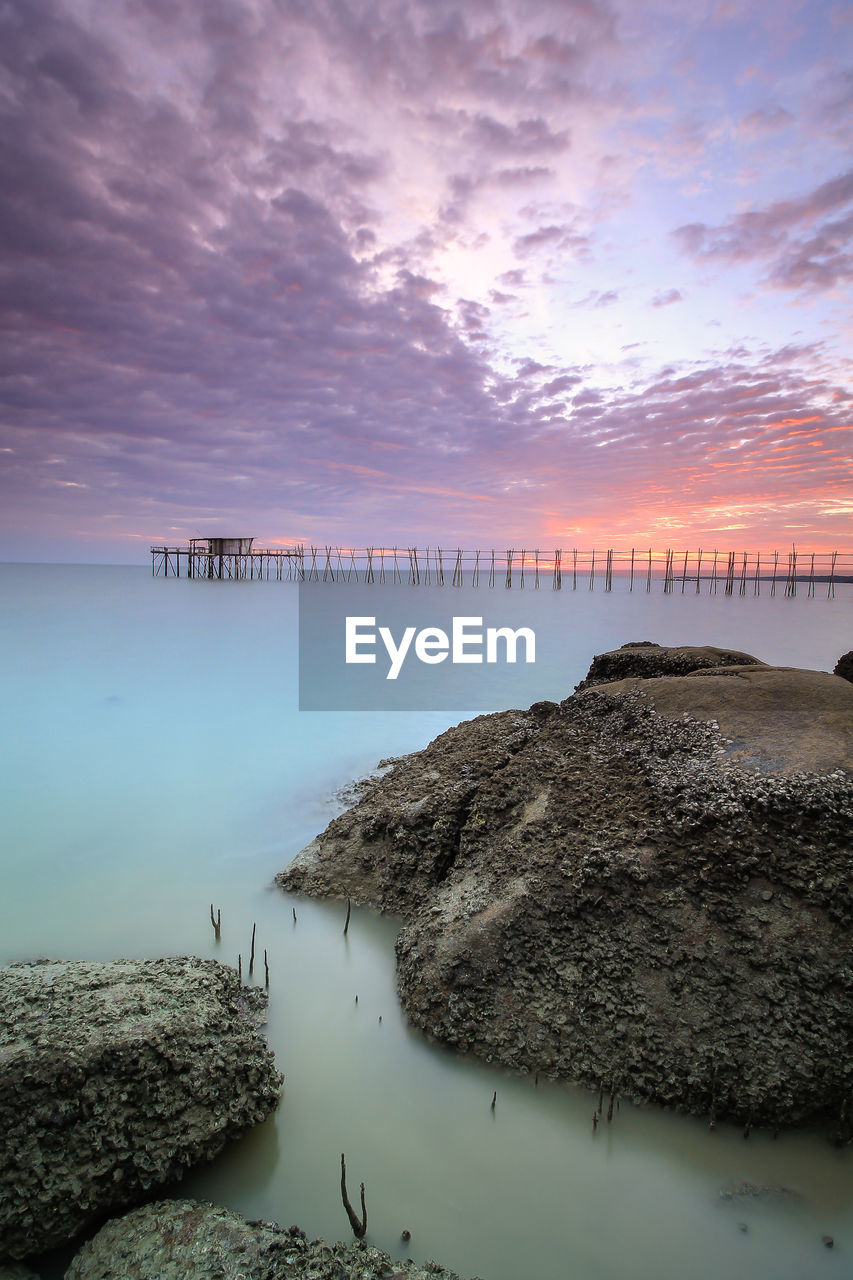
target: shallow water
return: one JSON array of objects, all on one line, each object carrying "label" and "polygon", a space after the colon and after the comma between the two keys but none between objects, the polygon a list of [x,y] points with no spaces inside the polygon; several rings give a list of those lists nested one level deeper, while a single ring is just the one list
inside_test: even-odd
[{"label": "shallow water", "polygon": [[[400,1014],[394,989],[393,922],[355,911],[345,939],[341,906],[290,898],[269,887],[272,878],[336,811],[335,791],[388,756],[418,748],[460,717],[460,712],[298,712],[295,590],[290,584],[154,581],[146,569],[70,566],[0,566],[4,614],[0,690],[7,760],[2,775],[3,848],[0,962],[39,956],[95,958],[192,953],[246,963],[253,921],[271,969],[269,1037],[287,1081],[278,1114],[183,1183],[183,1191],[336,1239],[349,1231],[339,1198],[339,1152],[346,1151],[351,1194],[366,1182],[370,1241],[403,1257],[400,1231],[411,1230],[410,1256],[437,1258],[464,1275],[509,1280],[525,1275],[583,1280],[845,1276],[853,1269],[853,1160],[818,1136],[750,1137],[650,1108],[622,1106],[612,1125],[591,1132],[592,1094],[453,1056],[409,1030]],[[772,662],[829,670],[850,643],[852,589],[837,587],[837,598],[734,597],[630,593],[618,582],[613,591],[529,592],[511,607],[558,635],[537,667],[535,696],[561,698],[584,674],[592,654],[635,639],[727,645]],[[746,1182],[784,1187],[792,1194],[725,1201],[719,1191]],[[222,942],[212,940],[209,902],[222,908]],[[514,704],[510,684],[494,707]]]}]

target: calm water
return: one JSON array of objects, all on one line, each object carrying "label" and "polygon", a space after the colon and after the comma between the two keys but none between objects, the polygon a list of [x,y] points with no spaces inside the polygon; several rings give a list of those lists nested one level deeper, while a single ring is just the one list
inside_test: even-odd
[{"label": "calm water", "polygon": [[[743,1137],[652,1109],[623,1106],[614,1124],[591,1133],[592,1096],[582,1090],[514,1077],[430,1046],[405,1026],[394,995],[393,923],[356,911],[345,940],[341,907],[288,898],[269,887],[271,879],[340,807],[334,792],[387,756],[417,749],[461,716],[458,712],[310,713],[297,711],[296,590],[287,584],[154,581],[146,568],[0,565],[3,627],[0,690],[6,758],[0,779],[3,827],[0,963],[39,956],[93,958],[191,953],[245,963],[254,920],[273,975],[268,1033],[287,1084],[277,1115],[183,1184],[185,1192],[334,1239],[349,1235],[338,1188],[340,1151],[346,1151],[352,1189],[366,1182],[371,1242],[404,1257],[400,1231],[411,1230],[410,1254],[493,1280],[690,1280],[845,1277],[853,1272],[853,1160],[818,1137]],[[633,593],[616,584],[613,592],[529,592],[512,606],[562,636],[537,666],[538,697],[563,698],[584,674],[592,654],[638,639],[740,647],[769,662],[829,670],[852,642],[853,593],[843,586],[834,600],[783,599]],[[797,1194],[761,1202],[720,1200],[720,1189],[746,1181],[783,1186]],[[211,900],[223,909],[222,943],[216,948],[207,916]]]}]

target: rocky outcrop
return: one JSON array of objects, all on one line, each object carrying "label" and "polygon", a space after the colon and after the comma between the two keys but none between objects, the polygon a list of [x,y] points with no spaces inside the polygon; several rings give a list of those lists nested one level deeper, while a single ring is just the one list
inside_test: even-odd
[{"label": "rocky outcrop", "polygon": [[403,916],[397,947],[399,993],[413,1023],[449,1045],[522,1070],[540,1071],[701,1114],[775,1127],[824,1120],[846,1138],[853,1109],[853,901],[851,895],[853,812],[853,688],[831,675],[768,667],[753,660],[748,664],[602,684],[564,700],[460,724],[374,782],[354,809],[339,816],[278,879],[285,889],[350,898]]},{"label": "rocky outcrop", "polygon": [[750,665],[764,665],[751,655],[742,652],[706,646],[663,646],[647,641],[627,643],[620,648],[594,657],[585,678],[576,688],[576,692],[605,683],[630,678],[650,678],[672,675],[685,675],[695,671],[723,667]]},{"label": "rocky outcrop", "polygon": [[297,1227],[287,1229],[265,1222],[248,1222],[236,1213],[207,1204],[183,1200],[153,1203],[107,1223],[73,1260],[64,1280],[97,1280],[120,1276],[122,1280],[274,1280],[338,1280],[345,1275],[365,1280],[432,1280],[436,1277],[458,1280],[455,1274],[430,1261],[420,1267],[410,1260],[398,1261],[363,1242],[330,1245],[321,1240],[308,1241]]},{"label": "rocky outcrop", "polygon": [[0,971],[0,1119],[4,1156],[0,1169],[0,1254],[19,1259],[69,1240],[105,1211],[133,1203],[151,1189],[181,1176],[187,1166],[216,1155],[225,1142],[266,1117],[276,1106],[282,1079],[275,1069],[272,1054],[256,1029],[264,1018],[267,997],[259,990],[242,987],[234,971],[214,961],[180,958],[167,960],[20,964]]},{"label": "rocky outcrop", "polygon": [[849,651],[840,657],[833,670],[834,674],[850,682],[853,682],[853,651]]}]

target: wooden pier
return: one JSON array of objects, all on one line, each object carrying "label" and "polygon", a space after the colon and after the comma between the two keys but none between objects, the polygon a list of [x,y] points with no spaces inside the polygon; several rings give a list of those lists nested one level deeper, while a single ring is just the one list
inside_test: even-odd
[{"label": "wooden pier", "polygon": [[347,582],[403,585],[532,589],[613,590],[615,584],[631,591],[689,592],[745,596],[782,593],[790,598],[805,590],[810,598],[825,585],[829,599],[834,597],[836,583],[853,581],[853,552],[751,551],[629,549],[625,551],[512,549],[480,551],[457,548],[298,546],[283,549],[255,548],[252,539],[194,539],[182,547],[151,546],[153,576],[240,581]]}]

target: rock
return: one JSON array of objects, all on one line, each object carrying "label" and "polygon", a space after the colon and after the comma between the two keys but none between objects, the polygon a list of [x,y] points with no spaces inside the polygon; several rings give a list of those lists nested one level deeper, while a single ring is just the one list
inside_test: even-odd
[{"label": "rock", "polygon": [[834,667],[834,674],[850,682],[853,682],[853,650],[843,654]]},{"label": "rock", "polygon": [[272,1054],[256,1029],[264,1018],[267,997],[259,989],[241,987],[233,970],[215,961],[179,958],[165,960],[19,964],[0,971],[0,1127],[4,1140],[4,1157],[0,1171],[0,1254],[18,1259],[68,1241],[103,1212],[135,1202],[151,1189],[181,1176],[188,1165],[216,1155],[228,1140],[266,1117],[275,1107],[283,1078],[275,1070]]},{"label": "rock", "polygon": [[594,657],[586,676],[576,688],[575,693],[607,682],[631,678],[645,679],[671,675],[684,675],[694,671],[719,667],[762,665],[759,660],[746,653],[707,646],[661,646],[649,641],[627,643],[618,649]]},{"label": "rock", "polygon": [[0,1280],[39,1280],[38,1275],[27,1267],[19,1263],[15,1263],[8,1265],[4,1265],[0,1264]]},{"label": "rock", "polygon": [[360,1280],[388,1280],[392,1275],[402,1280],[430,1280],[435,1276],[458,1280],[455,1274],[430,1261],[421,1268],[411,1261],[398,1261],[360,1241],[330,1245],[320,1240],[308,1242],[303,1231],[262,1222],[250,1222],[224,1208],[185,1200],[155,1202],[107,1223],[74,1257],[64,1280],[100,1280],[118,1275],[123,1280],[270,1280],[338,1280],[342,1276],[358,1276]]},{"label": "rock", "polygon": [[850,870],[853,823],[853,689],[828,674],[767,667],[753,659],[740,666],[600,684],[563,701],[479,718],[453,728],[369,787],[358,805],[335,820],[277,880],[287,890],[341,896],[403,916],[397,949],[399,992],[412,1023],[443,1043],[523,1071],[536,1071],[750,1127],[827,1122],[844,1141],[851,1136],[847,1099],[853,1096],[853,905]]}]

